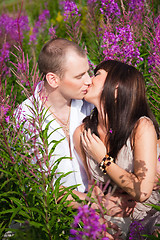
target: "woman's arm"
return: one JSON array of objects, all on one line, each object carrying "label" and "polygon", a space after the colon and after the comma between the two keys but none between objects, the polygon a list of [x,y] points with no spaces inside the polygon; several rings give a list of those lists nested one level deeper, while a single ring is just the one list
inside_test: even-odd
[{"label": "woman's arm", "polygon": [[[134,141],[134,173],[130,173],[120,167],[116,163],[112,163],[108,166],[106,168],[107,173],[114,182],[121,188],[133,197],[137,201],[143,202],[150,196],[153,189],[154,181],[156,173],[157,153],[157,138],[155,129],[152,123],[149,119],[144,118],[140,119],[139,123],[136,129]],[[82,140],[83,146],[87,154],[94,158],[99,164],[104,157],[106,153],[106,149],[104,145],[98,137],[89,131],[87,133],[86,130],[82,136]]]},{"label": "woman's arm", "polygon": [[[114,195],[110,194],[104,196],[104,194],[102,190],[96,185],[95,185],[92,191],[92,195],[91,196],[95,201],[92,205],[93,208],[99,208],[99,204],[101,205],[101,204],[108,209],[107,214],[113,216],[121,217],[125,217],[129,215],[133,210],[135,204],[132,200],[128,195],[129,194],[115,193]],[[83,148],[81,140],[81,135],[84,130],[82,125],[77,128],[74,133],[73,138],[75,150],[76,150],[84,165],[89,179],[89,181],[91,177],[89,173],[88,167],[86,163],[86,155]],[[82,200],[86,199],[90,202],[91,200],[87,195],[86,193],[80,193],[74,190],[73,193],[77,195]],[[75,209],[76,208],[80,205],[74,201],[73,201],[72,205]],[[68,200],[73,200],[72,196],[69,196]],[[101,147],[105,148],[104,147],[103,143],[100,142]],[[89,185],[88,188],[93,187],[93,185]],[[99,200],[100,202],[98,205]],[[104,156],[104,155],[105,154],[101,155]]]},{"label": "woman's arm", "polygon": [[86,155],[83,148],[81,140],[81,135],[84,129],[83,125],[79,125],[81,126],[77,127],[73,135],[73,139],[74,147],[79,157],[83,164],[87,174],[89,180],[90,180],[90,176],[88,168],[86,161]]}]

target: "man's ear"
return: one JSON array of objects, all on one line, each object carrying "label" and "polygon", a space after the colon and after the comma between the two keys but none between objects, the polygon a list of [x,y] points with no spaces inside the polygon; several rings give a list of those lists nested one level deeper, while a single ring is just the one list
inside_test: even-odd
[{"label": "man's ear", "polygon": [[59,77],[55,74],[51,72],[50,72],[46,74],[46,79],[49,85],[53,88],[57,88],[59,85],[59,81],[60,81]]}]

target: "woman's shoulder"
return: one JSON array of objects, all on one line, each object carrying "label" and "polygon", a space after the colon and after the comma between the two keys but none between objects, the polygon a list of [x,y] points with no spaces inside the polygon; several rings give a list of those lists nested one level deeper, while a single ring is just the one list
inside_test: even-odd
[{"label": "woman's shoulder", "polygon": [[73,140],[75,146],[79,141],[80,143],[80,137],[83,132],[84,128],[84,124],[82,122],[82,124],[78,126],[75,130],[73,134]]},{"label": "woman's shoulder", "polygon": [[139,118],[137,122],[140,122],[144,124],[146,123],[147,124],[153,124],[152,120],[148,117],[147,116],[143,116]]},{"label": "woman's shoulder", "polygon": [[74,132],[74,135],[77,135],[78,133],[78,135],[82,133],[84,130],[84,124],[83,123],[77,127]]},{"label": "woman's shoulder", "polygon": [[144,139],[148,138],[149,139],[150,137],[150,140],[157,139],[157,136],[156,131],[154,125],[152,121],[149,117],[143,116],[144,117],[140,117],[136,123],[133,130],[131,137],[132,141],[132,146],[134,145],[136,140],[140,139]]},{"label": "woman's shoulder", "polygon": [[136,132],[139,131],[137,132],[142,131],[149,129],[148,130],[154,129],[155,132],[155,128],[154,125],[152,121],[149,117],[143,116],[139,118],[135,125],[134,130],[136,130]]}]

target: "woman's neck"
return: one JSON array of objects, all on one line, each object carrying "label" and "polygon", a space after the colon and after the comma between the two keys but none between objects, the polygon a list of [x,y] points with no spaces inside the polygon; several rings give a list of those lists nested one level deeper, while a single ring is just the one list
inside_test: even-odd
[{"label": "woman's neck", "polygon": [[105,122],[104,118],[103,118],[101,113],[98,113],[98,121],[97,130],[101,140],[105,143],[106,135],[106,131],[107,133],[105,124],[104,120]]}]

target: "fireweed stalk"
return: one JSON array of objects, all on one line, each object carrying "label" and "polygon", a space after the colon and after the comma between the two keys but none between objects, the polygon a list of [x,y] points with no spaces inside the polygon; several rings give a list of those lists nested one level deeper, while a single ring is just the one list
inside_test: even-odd
[{"label": "fireweed stalk", "polygon": [[[108,202],[109,198],[113,193],[110,188],[109,185],[110,181],[107,182],[103,187],[101,183],[94,182],[96,181],[93,178],[90,182],[91,188],[90,188],[86,198],[87,200],[82,203],[82,206],[79,207],[77,215],[74,217],[74,221],[72,225],[72,229],[70,231],[71,235],[70,240],[80,240],[84,239],[89,240],[95,239],[100,240],[106,240],[110,239],[110,235],[108,234],[108,230],[110,229],[114,229],[115,233],[111,236],[115,239],[119,239],[120,235],[121,235],[121,231],[116,224],[112,224],[111,222],[106,221],[105,216],[109,210],[108,207]],[[104,199],[104,194],[103,194],[106,190],[108,187],[108,194],[109,195],[105,196],[105,202]]]},{"label": "fireweed stalk", "polygon": [[[160,17],[158,17],[154,20],[155,22],[155,30],[153,27],[154,31],[152,33],[150,32],[148,31],[148,35],[147,33],[148,38],[147,38],[150,44],[151,50],[150,49],[150,54],[148,58],[148,64],[154,69],[160,70],[160,50],[159,52],[160,46]],[[148,23],[150,24],[146,25],[146,30],[148,30],[150,26],[150,25],[154,23]],[[148,21],[149,22],[149,18]],[[150,36],[149,34],[150,33]]]},{"label": "fireweed stalk", "polygon": [[[134,33],[131,22],[127,15],[123,2],[122,0],[121,2],[121,6],[123,14],[121,16],[119,6],[113,1],[109,2],[104,0],[102,5],[101,12],[106,20],[105,22],[104,20],[103,28],[99,30],[102,32],[102,43],[101,47],[103,48],[104,59],[116,59],[127,63],[130,64],[136,65],[140,63],[143,59],[140,55],[140,50],[139,50],[141,46],[140,42],[137,42]],[[108,9],[113,9],[110,13]],[[112,16],[113,14],[114,18],[112,20]],[[102,10],[105,9],[106,11]]]},{"label": "fireweed stalk", "polygon": [[[152,19],[147,18],[146,25],[145,23],[144,33],[142,33],[146,35],[145,42],[148,47],[148,71],[150,74],[150,78],[147,78],[147,83],[148,81],[147,87],[149,94],[149,101],[152,106],[152,109],[156,109],[156,113],[157,113],[156,117],[158,118],[158,121],[160,121],[160,117],[159,113],[160,109],[160,93],[159,95],[160,89],[160,50],[159,52],[160,46],[160,17],[156,17],[158,18]],[[150,29],[153,29],[151,33]]]},{"label": "fireweed stalk", "polygon": [[32,31],[32,34],[30,36],[29,44],[33,44],[36,45],[37,43],[38,35],[45,30],[47,22],[47,21],[50,17],[50,15],[49,10],[45,9],[47,10],[43,10],[43,11],[39,16],[37,21],[36,21]]},{"label": "fireweed stalk", "polygon": [[68,239],[73,240],[81,240],[85,239],[92,240],[109,240],[109,238],[103,236],[103,233],[106,232],[106,228],[105,224],[100,224],[99,219],[99,217],[94,209],[91,208],[87,205],[83,205],[85,206],[79,207],[78,212],[78,213],[74,218],[74,223],[72,224],[72,228],[70,231],[70,233],[75,237],[71,237]]},{"label": "fireweed stalk", "polygon": [[144,60],[142,59],[144,58],[140,57],[140,53],[138,47],[142,46],[141,45],[140,43],[137,44],[134,39],[132,31],[129,25],[128,25],[124,27],[120,25],[113,29],[108,29],[108,27],[106,26],[103,37],[103,42],[102,46],[104,50],[103,51],[104,55],[106,56],[105,59],[123,59],[123,61],[128,63],[131,64],[135,61],[135,65],[139,63],[139,62]]},{"label": "fireweed stalk", "polygon": [[81,14],[80,14],[76,4],[73,0],[67,0],[65,1],[61,1],[60,4],[63,8],[64,13],[63,11],[64,20],[66,27],[68,36],[75,42],[79,44],[81,41],[80,23],[80,18]]},{"label": "fireweed stalk", "polygon": [[[35,233],[36,237],[35,239],[56,239],[60,237],[66,239],[67,231],[69,235],[70,222],[72,221],[72,208],[68,206],[68,201],[65,200],[75,187],[60,188],[60,181],[69,173],[57,175],[57,168],[59,163],[63,158],[58,159],[51,167],[50,163],[50,159],[54,154],[54,150],[60,141],[52,141],[51,144],[48,140],[48,127],[51,122],[43,129],[43,122],[49,110],[44,110],[35,97],[31,98],[34,107],[31,109],[31,116],[26,127],[26,118],[19,118],[21,109],[19,106],[14,112],[7,99],[3,89],[3,97],[2,101],[0,122],[1,126],[0,135],[0,155],[1,159],[0,172],[0,199],[1,203],[0,210],[0,215],[1,229],[0,234],[1,238],[8,230],[13,230],[15,233],[15,229],[11,229],[13,220],[18,223],[24,224],[24,228],[28,228]],[[21,59],[18,55],[16,59],[18,62],[13,66],[15,67],[14,71],[20,83],[24,87],[25,93],[28,89],[24,86],[30,86],[40,81],[36,67],[29,72],[29,60],[25,61],[24,53],[18,48],[22,54]],[[7,114],[10,109],[10,117],[6,122]],[[57,199],[61,198],[61,202],[57,204]],[[53,145],[48,152],[49,144]],[[12,100],[12,95],[10,95],[8,100]],[[32,87],[32,94],[34,90],[34,87]],[[31,95],[31,92],[26,94]],[[23,64],[26,68],[22,67]]]},{"label": "fireweed stalk", "polygon": [[[14,19],[14,18],[9,16],[6,14],[2,14],[0,17],[0,36],[2,46],[1,44],[0,49],[0,71],[2,75],[2,72],[4,77],[10,74],[9,76],[11,76],[8,64],[8,62],[10,58],[9,53],[10,55],[10,51],[13,45],[21,39],[22,41],[24,37],[24,33],[29,31],[30,30],[28,18],[27,16],[21,16]],[[19,32],[18,30],[19,27]],[[3,69],[2,67],[3,65]]]},{"label": "fireweed stalk", "polygon": [[[126,62],[132,64],[136,66],[140,64],[143,60],[140,52],[141,44],[136,38],[134,29],[132,28],[132,24],[129,18],[129,14],[126,11],[123,2],[121,3],[123,10],[124,11],[120,10],[120,6],[114,1],[109,1],[105,0],[100,2],[96,1],[88,1],[88,22],[87,26],[90,31],[89,32],[93,37],[96,36],[95,46],[98,45],[98,49],[96,49],[96,58],[101,59],[100,62],[104,59],[114,59]],[[91,53],[94,54],[94,48]],[[88,47],[91,49],[92,45]],[[98,12],[99,9],[99,14]]]},{"label": "fireweed stalk", "polygon": [[[87,26],[88,32],[90,36],[89,41],[90,39],[90,43],[88,45],[89,52],[92,52],[94,58],[95,55],[96,56],[96,60],[100,62],[102,60],[103,56],[103,54],[101,46],[101,33],[99,30],[101,24],[98,19],[97,16],[100,15],[100,11],[99,6],[97,2],[97,0],[88,0],[87,3],[87,11],[88,9],[87,17],[86,21],[82,22],[82,28],[86,28],[84,27]],[[96,39],[94,48],[92,48],[92,44],[90,44],[92,41],[92,39]],[[91,69],[93,69],[93,65],[94,64],[90,63]]]},{"label": "fireweed stalk", "polygon": [[116,16],[119,20],[121,14],[120,9],[118,5],[115,1],[116,0],[109,0],[111,1],[106,0],[102,0],[101,3],[100,12],[101,10],[101,12],[104,16],[106,20],[113,21],[115,18]]},{"label": "fireweed stalk", "polygon": [[144,0],[130,0],[128,4],[128,12],[131,16],[132,22],[132,24],[136,25],[137,24],[143,24],[144,17],[147,12],[146,13],[147,7],[146,9],[147,2]]}]

